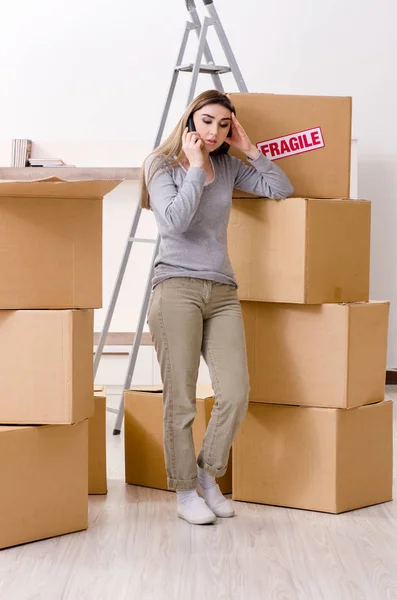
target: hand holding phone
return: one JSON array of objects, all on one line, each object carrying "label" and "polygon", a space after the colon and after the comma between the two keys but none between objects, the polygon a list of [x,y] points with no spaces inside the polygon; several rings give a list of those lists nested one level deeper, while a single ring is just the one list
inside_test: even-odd
[{"label": "hand holding phone", "polygon": [[196,131],[194,126],[193,117],[190,115],[187,126],[182,136],[182,150],[184,151],[185,155],[189,161],[190,166],[203,168],[204,164],[204,156],[202,151],[204,146],[203,142],[199,135]]}]

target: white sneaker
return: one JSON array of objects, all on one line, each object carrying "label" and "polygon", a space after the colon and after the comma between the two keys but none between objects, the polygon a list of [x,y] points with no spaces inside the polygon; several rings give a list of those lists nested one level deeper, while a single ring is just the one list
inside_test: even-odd
[{"label": "white sneaker", "polygon": [[207,505],[204,499],[198,496],[196,496],[183,503],[178,503],[177,512],[178,517],[185,520],[190,523],[198,525],[211,524],[216,520],[216,516],[212,510]]},{"label": "white sneaker", "polygon": [[201,497],[205,499],[206,503],[213,513],[218,517],[226,518],[233,517],[235,513],[233,507],[232,503],[224,497],[220,489],[218,484],[208,489],[203,488],[199,482],[197,485],[197,492]]}]

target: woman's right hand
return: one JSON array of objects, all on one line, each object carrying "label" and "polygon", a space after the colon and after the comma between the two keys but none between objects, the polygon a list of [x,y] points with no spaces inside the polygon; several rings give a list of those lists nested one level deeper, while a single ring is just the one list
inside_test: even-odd
[{"label": "woman's right hand", "polygon": [[204,145],[202,140],[197,132],[189,132],[187,126],[182,135],[182,148],[188,160],[191,167],[197,167],[204,168],[204,156],[202,150]]}]

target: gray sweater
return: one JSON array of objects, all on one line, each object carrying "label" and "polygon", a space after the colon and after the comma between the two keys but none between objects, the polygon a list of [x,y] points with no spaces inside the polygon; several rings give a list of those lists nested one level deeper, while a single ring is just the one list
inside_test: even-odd
[{"label": "gray sweater", "polygon": [[[232,203],[232,193],[234,188],[262,197],[282,199],[292,195],[293,188],[289,180],[280,168],[262,154],[248,166],[238,159],[227,154],[211,156],[215,176],[213,180],[206,185],[206,171],[197,167],[192,167],[187,170],[179,164],[172,168],[162,168],[156,173],[149,186],[150,204],[155,216],[160,236],[160,247],[155,263],[153,286],[170,277],[194,277],[237,286],[227,249],[227,229]],[[146,181],[153,159],[152,154],[145,162]]]}]

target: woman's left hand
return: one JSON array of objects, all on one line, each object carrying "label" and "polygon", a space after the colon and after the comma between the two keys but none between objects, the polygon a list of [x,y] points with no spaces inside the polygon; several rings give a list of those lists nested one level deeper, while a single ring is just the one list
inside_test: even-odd
[{"label": "woman's left hand", "polygon": [[260,152],[252,143],[249,138],[244,129],[238,121],[233,112],[232,114],[232,136],[226,138],[226,142],[233,148],[242,152],[248,156],[253,159],[257,158],[260,154]]}]

